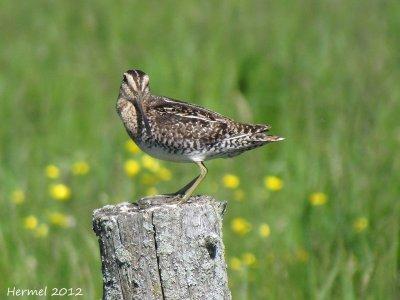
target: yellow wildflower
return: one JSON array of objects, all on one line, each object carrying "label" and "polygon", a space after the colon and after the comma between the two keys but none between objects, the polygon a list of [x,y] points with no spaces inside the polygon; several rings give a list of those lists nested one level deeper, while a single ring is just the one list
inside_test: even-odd
[{"label": "yellow wildflower", "polygon": [[259,233],[262,237],[266,238],[270,236],[271,231],[269,225],[265,223],[264,223],[260,225],[259,229]]},{"label": "yellow wildflower", "polygon": [[359,217],[354,221],[353,226],[354,230],[359,233],[363,231],[368,227],[369,223],[367,218],[365,217]]},{"label": "yellow wildflower", "polygon": [[159,178],[164,181],[168,181],[171,180],[172,176],[172,174],[170,170],[164,167],[161,167],[158,173]]},{"label": "yellow wildflower", "polygon": [[66,201],[70,198],[71,194],[71,191],[69,187],[64,184],[60,184],[55,184],[50,186],[49,192],[51,197],[57,200],[62,201]]},{"label": "yellow wildflower", "polygon": [[130,159],[126,161],[124,165],[124,169],[126,174],[131,177],[135,176],[140,170],[140,166],[138,162],[132,159]]},{"label": "yellow wildflower", "polygon": [[231,223],[231,228],[233,231],[234,232],[239,235],[244,235],[248,233],[251,229],[251,224],[248,222],[243,218],[238,217],[238,218],[233,219]]},{"label": "yellow wildflower", "polygon": [[17,189],[18,190],[14,190],[11,195],[11,200],[13,203],[18,205],[19,204],[23,203],[25,200],[25,194],[23,190]]},{"label": "yellow wildflower", "polygon": [[241,270],[242,268],[242,263],[240,259],[236,257],[232,257],[229,262],[229,265],[232,270],[237,271]]},{"label": "yellow wildflower", "polygon": [[309,198],[309,202],[314,206],[320,206],[326,204],[327,200],[327,195],[321,192],[318,192],[311,194]]},{"label": "yellow wildflower", "polygon": [[142,156],[142,163],[143,167],[153,172],[155,172],[159,171],[160,167],[160,165],[158,161],[152,157],[146,154]]},{"label": "yellow wildflower", "polygon": [[239,189],[238,189],[234,191],[233,196],[234,200],[239,201],[243,201],[244,199],[245,194],[244,194],[243,190]]},{"label": "yellow wildflower", "polygon": [[75,162],[72,166],[72,173],[75,175],[84,175],[88,173],[90,169],[90,167],[88,163],[84,161],[77,161],[79,162]]},{"label": "yellow wildflower", "polygon": [[242,259],[244,264],[248,266],[251,266],[255,264],[256,262],[256,258],[254,254],[249,252],[247,252],[243,254]]},{"label": "yellow wildflower", "polygon": [[295,254],[297,260],[303,263],[306,263],[307,262],[309,258],[309,254],[308,253],[305,249],[301,248],[297,250]]},{"label": "yellow wildflower", "polygon": [[240,182],[239,178],[235,175],[231,174],[225,174],[222,179],[224,186],[228,188],[233,189],[237,188],[239,186]]},{"label": "yellow wildflower", "polygon": [[34,215],[30,215],[24,219],[24,227],[29,230],[33,230],[37,227],[38,223],[38,220]]},{"label": "yellow wildflower", "polygon": [[58,167],[52,164],[50,165],[48,165],[45,169],[46,176],[51,179],[57,179],[59,176],[60,171]]},{"label": "yellow wildflower", "polygon": [[147,189],[146,194],[147,196],[151,196],[156,195],[158,194],[158,190],[154,187],[149,187],[151,188]]},{"label": "yellow wildflower", "polygon": [[42,238],[47,236],[49,231],[49,228],[47,224],[42,223],[42,224],[39,225],[35,230],[35,236],[39,238]]},{"label": "yellow wildflower", "polygon": [[264,183],[266,188],[272,191],[277,191],[281,190],[283,186],[283,182],[279,177],[275,176],[266,176],[264,179]]},{"label": "yellow wildflower", "polygon": [[51,212],[50,214],[49,212],[48,218],[51,224],[53,224],[53,225],[65,228],[69,226],[70,225],[69,218],[68,216],[62,213],[58,212]]},{"label": "yellow wildflower", "polygon": [[139,152],[140,152],[140,148],[131,140],[127,140],[125,144],[125,149],[129,152],[133,154],[135,154]]}]

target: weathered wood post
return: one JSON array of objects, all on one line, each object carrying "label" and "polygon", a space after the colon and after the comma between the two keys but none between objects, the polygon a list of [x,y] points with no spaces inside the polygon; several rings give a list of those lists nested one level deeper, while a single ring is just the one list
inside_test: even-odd
[{"label": "weathered wood post", "polygon": [[[93,228],[99,239],[103,278],[103,299],[231,299],[228,283],[224,255],[224,247],[222,239],[222,216],[225,210],[226,203],[216,201],[212,198],[207,196],[192,197],[188,203],[182,204],[166,204],[154,205],[154,201],[142,201],[139,205],[128,203],[123,203],[116,205],[109,205],[94,211],[93,218]],[[157,198],[157,201],[166,202],[168,198]]]}]

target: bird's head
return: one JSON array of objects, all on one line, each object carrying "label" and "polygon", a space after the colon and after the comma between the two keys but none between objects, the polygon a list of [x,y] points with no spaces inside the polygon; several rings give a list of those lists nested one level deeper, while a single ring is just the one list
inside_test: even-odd
[{"label": "bird's head", "polygon": [[139,96],[149,93],[149,76],[140,70],[133,69],[127,71],[123,74],[123,78],[120,89],[120,94],[124,95],[127,99],[131,101]]}]

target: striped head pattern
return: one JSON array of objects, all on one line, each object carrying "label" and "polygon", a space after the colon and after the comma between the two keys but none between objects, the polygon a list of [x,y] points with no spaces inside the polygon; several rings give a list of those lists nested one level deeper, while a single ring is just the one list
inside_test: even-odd
[{"label": "striped head pattern", "polygon": [[123,75],[123,79],[121,85],[120,92],[121,92],[126,95],[131,97],[134,98],[139,94],[140,95],[145,94],[149,92],[149,76],[142,71],[140,70],[132,69],[134,70],[129,70],[124,73]]}]

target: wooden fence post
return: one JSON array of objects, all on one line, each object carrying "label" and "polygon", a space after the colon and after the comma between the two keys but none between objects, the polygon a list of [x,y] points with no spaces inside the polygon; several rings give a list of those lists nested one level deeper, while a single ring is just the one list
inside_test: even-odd
[{"label": "wooden fence post", "polygon": [[222,239],[222,217],[227,203],[215,201],[213,198],[206,196],[191,197],[190,202],[183,204],[163,204],[151,206],[147,201],[140,204],[123,203],[116,205],[109,205],[94,211],[93,218],[93,228],[99,240],[103,277],[103,299],[212,299],[231,299],[228,283],[224,255],[224,247]]}]

